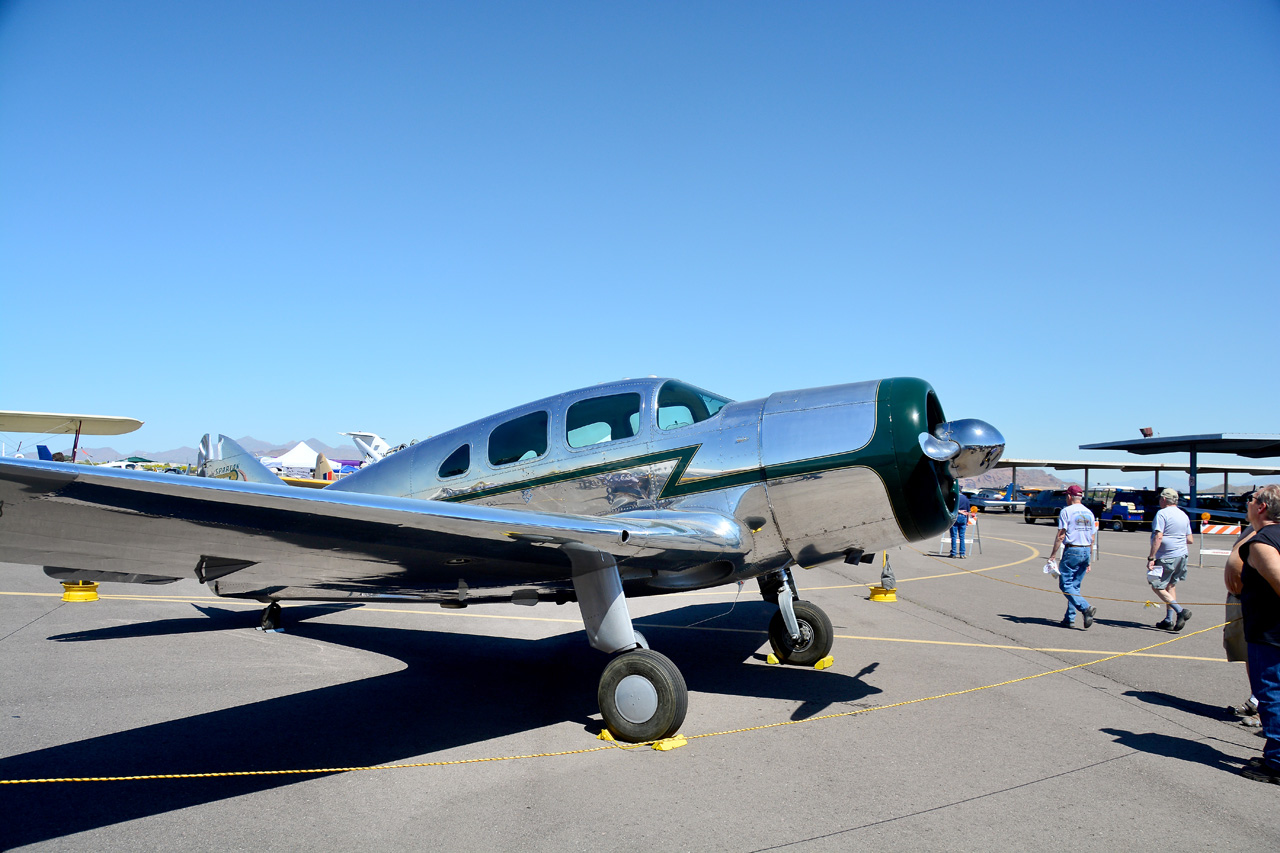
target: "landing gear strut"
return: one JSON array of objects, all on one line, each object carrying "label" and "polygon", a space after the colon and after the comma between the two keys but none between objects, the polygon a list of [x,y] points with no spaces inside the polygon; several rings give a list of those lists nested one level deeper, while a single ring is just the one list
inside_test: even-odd
[{"label": "landing gear strut", "polygon": [[664,655],[648,648],[647,640],[632,626],[616,562],[610,555],[573,542],[560,546],[570,559],[573,571],[573,582],[590,644],[601,651],[619,654],[605,666],[598,688],[599,707],[606,726],[616,739],[631,742],[655,741],[675,735],[682,724],[687,710],[688,692],[684,679],[675,664]]},{"label": "landing gear strut", "polygon": [[800,666],[813,666],[830,654],[835,634],[830,619],[821,608],[811,602],[798,600],[790,572],[783,569],[767,581],[761,580],[762,595],[768,600],[775,600],[779,609],[770,622],[768,633],[771,647],[780,662]]}]

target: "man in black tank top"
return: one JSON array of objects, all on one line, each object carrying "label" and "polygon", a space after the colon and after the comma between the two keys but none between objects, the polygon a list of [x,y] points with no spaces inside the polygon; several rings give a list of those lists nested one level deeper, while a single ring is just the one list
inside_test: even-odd
[{"label": "man in black tank top", "polygon": [[1242,773],[1246,778],[1280,785],[1280,522],[1280,485],[1268,485],[1257,489],[1247,508],[1248,520],[1256,532],[1252,538],[1236,546],[1243,565],[1238,589],[1232,589],[1241,599],[1245,637],[1248,645],[1248,661],[1251,686],[1258,701],[1258,711],[1266,741],[1261,759],[1252,759]]}]

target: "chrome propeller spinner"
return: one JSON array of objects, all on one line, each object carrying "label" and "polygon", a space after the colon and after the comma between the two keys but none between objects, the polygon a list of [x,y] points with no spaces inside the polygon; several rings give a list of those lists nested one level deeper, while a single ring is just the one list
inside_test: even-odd
[{"label": "chrome propeller spinner", "polygon": [[936,461],[946,463],[949,474],[955,478],[973,477],[993,468],[1000,458],[1005,448],[1005,440],[999,431],[986,422],[975,419],[964,419],[937,424],[932,434],[923,431],[918,438],[921,448],[925,455]]}]

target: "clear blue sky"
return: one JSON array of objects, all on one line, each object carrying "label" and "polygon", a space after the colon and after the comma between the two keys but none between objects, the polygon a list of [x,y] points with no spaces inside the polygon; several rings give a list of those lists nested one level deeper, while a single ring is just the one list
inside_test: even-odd
[{"label": "clear blue sky", "polygon": [[0,408],[131,415],[147,422],[135,435],[108,440],[121,451],[194,444],[206,430],[282,442],[311,435],[337,445],[339,430],[372,429],[395,441],[425,436],[530,399],[627,375],[674,375],[740,400],[795,388],[906,374],[930,380],[951,417],[982,417],[1002,429],[1014,457],[1084,458],[1078,444],[1157,433],[1280,432],[1274,348],[1280,244],[1280,3],[1254,2],[362,3],[17,2],[0,3]]}]

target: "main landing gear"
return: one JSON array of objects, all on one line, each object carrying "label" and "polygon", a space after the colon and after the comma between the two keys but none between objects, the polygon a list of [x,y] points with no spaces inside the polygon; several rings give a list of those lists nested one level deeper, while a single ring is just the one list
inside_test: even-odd
[{"label": "main landing gear", "polygon": [[[684,679],[675,664],[664,655],[649,648],[645,639],[632,626],[617,566],[613,556],[576,543],[560,545],[572,562],[574,588],[591,646],[616,656],[605,667],[598,688],[599,707],[606,726],[615,739],[631,742],[657,741],[677,734],[687,712],[688,692]],[[780,606],[769,627],[770,644],[780,662],[800,666],[815,666],[830,654],[835,635],[829,618],[817,605],[797,599],[794,580],[786,567],[759,578],[763,598]]]},{"label": "main landing gear", "polygon": [[608,728],[618,739],[633,742],[657,740],[675,735],[683,721],[687,710],[688,692],[683,677],[673,662],[661,653],[646,648],[637,648],[614,657],[605,668],[598,687],[599,706]]},{"label": "main landing gear", "polygon": [[612,556],[576,543],[561,545],[571,560],[574,585],[590,645],[608,653],[619,653],[605,667],[598,687],[598,702],[606,726],[616,739],[631,742],[655,741],[675,735],[684,721],[688,702],[688,692],[684,679],[675,664],[663,654],[650,649],[644,637],[632,627],[618,569]]},{"label": "main landing gear", "polygon": [[798,600],[793,577],[788,569],[782,569],[759,578],[762,597],[779,605],[779,611],[771,620],[768,632],[771,647],[780,662],[800,666],[813,666],[830,654],[835,634],[830,619],[821,608],[811,602]]}]

